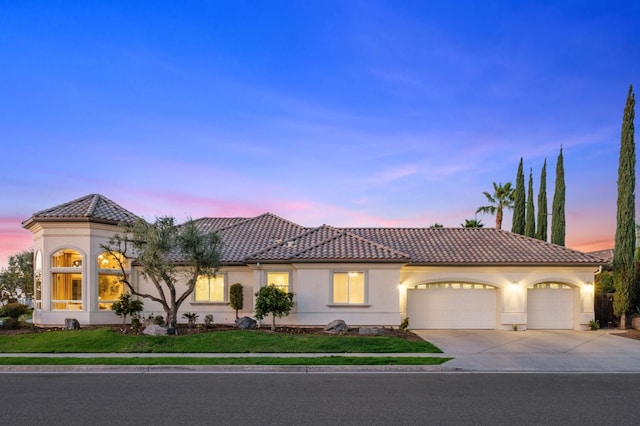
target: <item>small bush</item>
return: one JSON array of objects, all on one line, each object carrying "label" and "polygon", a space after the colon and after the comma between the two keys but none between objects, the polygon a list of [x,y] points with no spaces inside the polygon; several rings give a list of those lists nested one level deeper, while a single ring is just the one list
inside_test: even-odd
[{"label": "small bush", "polygon": [[20,327],[21,326],[21,322],[18,318],[9,317],[4,319],[2,323],[2,327],[6,329],[15,329]]},{"label": "small bush", "polygon": [[600,328],[599,321],[597,320],[590,320],[589,323],[590,330],[597,330]]},{"label": "small bush", "polygon": [[241,283],[236,283],[232,285],[231,284],[229,298],[230,296],[230,305],[236,312],[236,319],[238,319],[238,311],[243,309],[243,287]]},{"label": "small bush", "polygon": [[212,324],[214,320],[214,318],[212,314],[206,314],[204,319],[204,323],[206,327],[210,327]]},{"label": "small bush", "polygon": [[153,323],[157,325],[164,325],[164,318],[162,315],[158,315],[153,318]]},{"label": "small bush", "polygon": [[399,330],[403,332],[407,332],[409,327],[409,317],[407,317],[403,319],[399,327]]},{"label": "small bush", "polygon": [[28,306],[23,304],[17,303],[10,303],[0,308],[0,317],[9,317],[14,319],[18,319],[22,315],[27,314],[30,310]]}]

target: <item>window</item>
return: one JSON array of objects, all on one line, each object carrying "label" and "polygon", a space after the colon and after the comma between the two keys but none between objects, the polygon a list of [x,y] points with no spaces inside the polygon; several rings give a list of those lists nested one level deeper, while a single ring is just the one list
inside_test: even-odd
[{"label": "window", "polygon": [[199,276],[196,282],[195,289],[195,302],[218,302],[223,303],[227,301],[226,294],[225,276],[221,274],[222,275],[210,276]]},{"label": "window", "polygon": [[288,293],[289,291],[290,276],[289,272],[267,272],[267,280],[266,285],[272,285],[281,290]]},{"label": "window", "polygon": [[40,251],[36,251],[34,258],[34,309],[38,310],[42,310],[42,256]]},{"label": "window", "polygon": [[81,254],[75,250],[66,248],[57,251],[51,257],[51,310],[82,310],[83,306],[82,302],[83,282],[82,262],[83,258]]},{"label": "window", "polygon": [[333,272],[333,304],[365,304],[365,285],[364,272]]},{"label": "window", "polygon": [[[123,277],[122,272],[123,267],[127,272],[129,268],[129,261],[121,253],[112,253],[104,252],[97,257],[98,279],[98,306],[99,310],[111,310],[111,305],[118,300],[124,291],[124,285],[122,281]],[[128,278],[125,274],[124,279]]]},{"label": "window", "polygon": [[569,289],[573,288],[569,285],[560,283],[555,283],[549,282],[547,283],[538,283],[533,285],[529,285],[528,288],[539,289]]},{"label": "window", "polygon": [[82,274],[76,273],[52,273],[52,293],[51,297],[52,307],[53,310],[82,310]]}]

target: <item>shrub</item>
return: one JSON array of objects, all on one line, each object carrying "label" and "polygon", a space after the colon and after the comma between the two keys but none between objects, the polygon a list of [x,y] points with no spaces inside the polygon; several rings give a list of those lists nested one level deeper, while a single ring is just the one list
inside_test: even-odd
[{"label": "shrub", "polygon": [[590,330],[597,330],[600,328],[599,321],[597,320],[590,320],[589,323]]},{"label": "shrub", "polygon": [[183,313],[182,317],[188,320],[188,323],[189,327],[192,327],[197,321],[199,317],[198,313],[186,312],[184,313]]},{"label": "shrub", "polygon": [[403,319],[399,327],[399,330],[403,332],[407,332],[409,327],[409,317],[407,317]]},{"label": "shrub", "polygon": [[153,323],[157,325],[164,325],[164,318],[162,315],[158,315],[153,318]]},{"label": "shrub", "polygon": [[10,303],[0,308],[0,317],[8,317],[12,318],[17,319],[22,315],[27,314],[31,309],[26,305],[18,303]]},{"label": "shrub", "polygon": [[4,319],[2,323],[2,327],[6,329],[15,329],[20,327],[21,323],[19,319],[11,317],[9,317]]},{"label": "shrub", "polygon": [[206,314],[204,320],[205,325],[206,327],[210,327],[213,322],[214,318],[212,314]]},{"label": "shrub", "polygon": [[122,293],[119,298],[118,301],[114,302],[111,306],[112,311],[117,315],[123,317],[123,327],[125,326],[127,314],[133,316],[143,310],[143,302],[137,299],[133,299],[130,294],[126,293]]},{"label": "shrub", "polygon": [[293,300],[294,294],[289,292],[285,292],[272,285],[262,287],[259,291],[255,293],[256,297],[255,308],[255,318],[260,320],[269,314],[272,314],[272,323],[271,330],[275,331],[275,320],[276,316],[279,317],[287,316],[293,307]]},{"label": "shrub", "polygon": [[236,283],[232,285],[231,284],[229,298],[230,296],[230,305],[236,312],[236,319],[239,319],[238,312],[239,310],[243,309],[243,287],[241,283]]}]

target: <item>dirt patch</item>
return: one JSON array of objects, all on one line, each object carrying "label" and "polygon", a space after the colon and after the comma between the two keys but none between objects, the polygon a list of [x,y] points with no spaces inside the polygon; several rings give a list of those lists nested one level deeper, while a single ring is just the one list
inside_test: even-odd
[{"label": "dirt patch", "polygon": [[636,340],[640,340],[640,330],[625,330],[627,331],[622,331],[619,333],[612,333],[612,335],[617,336],[628,338]]}]

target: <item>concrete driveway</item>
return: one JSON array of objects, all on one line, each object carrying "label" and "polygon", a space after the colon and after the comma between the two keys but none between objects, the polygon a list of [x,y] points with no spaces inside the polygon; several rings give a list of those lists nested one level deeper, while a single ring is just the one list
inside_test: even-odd
[{"label": "concrete driveway", "polygon": [[617,330],[580,331],[558,330],[499,331],[494,330],[411,330],[424,339],[434,344],[444,351],[445,355],[456,357],[445,365],[451,369],[467,371],[495,371],[588,372],[640,372],[640,341],[613,335]]}]

